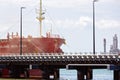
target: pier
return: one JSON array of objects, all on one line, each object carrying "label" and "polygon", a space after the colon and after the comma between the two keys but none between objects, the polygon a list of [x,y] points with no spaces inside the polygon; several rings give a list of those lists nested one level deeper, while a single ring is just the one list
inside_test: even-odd
[{"label": "pier", "polygon": [[75,69],[77,70],[77,74],[78,80],[84,80],[86,78],[88,80],[92,79],[93,77],[93,69],[105,69],[114,70],[114,80],[120,80],[120,55],[116,54],[87,54],[75,53],[57,54],[39,54],[35,53],[37,54],[32,54],[14,55],[1,55],[0,58],[0,67],[2,70],[2,66],[6,66],[6,68],[13,72],[10,75],[11,78],[19,78],[21,73],[24,73],[24,77],[27,78],[29,78],[30,77],[29,70],[35,68],[35,69],[39,69],[43,71],[42,76],[44,79],[55,80],[59,79],[59,69],[62,68],[71,69]]}]

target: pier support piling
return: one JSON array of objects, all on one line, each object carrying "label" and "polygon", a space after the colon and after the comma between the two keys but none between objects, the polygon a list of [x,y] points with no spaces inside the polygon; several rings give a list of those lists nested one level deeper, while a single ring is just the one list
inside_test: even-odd
[{"label": "pier support piling", "polygon": [[59,78],[59,69],[58,68],[50,67],[51,66],[47,67],[45,69],[45,66],[43,70],[42,68],[43,72],[43,78],[49,80],[58,80]]},{"label": "pier support piling", "polygon": [[114,70],[114,80],[120,80],[120,70]]},{"label": "pier support piling", "polygon": [[59,69],[55,69],[54,72],[54,76],[55,78],[54,77],[55,80],[59,79]]},{"label": "pier support piling", "polygon": [[83,67],[85,68],[81,67],[80,69],[77,69],[77,74],[78,80],[82,80],[86,79],[87,80],[91,80],[92,78],[92,69],[88,67]]},{"label": "pier support piling", "polygon": [[93,73],[92,69],[88,67],[86,73],[86,78],[87,80],[91,80],[93,77]]},{"label": "pier support piling", "polygon": [[77,70],[77,79],[80,80],[84,80],[84,72],[81,70]]}]

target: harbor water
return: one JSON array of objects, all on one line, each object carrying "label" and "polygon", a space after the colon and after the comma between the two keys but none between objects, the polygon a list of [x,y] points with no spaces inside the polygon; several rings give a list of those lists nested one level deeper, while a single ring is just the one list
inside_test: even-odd
[{"label": "harbor water", "polygon": [[[105,69],[97,69],[93,70],[93,80],[113,80],[113,71]],[[75,70],[69,70],[61,69],[60,72],[60,80],[77,80],[77,71]]]}]

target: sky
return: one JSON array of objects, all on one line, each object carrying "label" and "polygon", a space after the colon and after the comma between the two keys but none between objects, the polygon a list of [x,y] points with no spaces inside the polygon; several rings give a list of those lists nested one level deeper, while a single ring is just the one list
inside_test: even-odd
[{"label": "sky", "polygon": [[[43,0],[43,11],[45,12],[45,16],[44,14],[45,19],[43,22],[42,34],[45,36],[45,33],[51,30],[52,27],[52,33],[54,34],[58,34],[63,38],[66,40],[66,45],[62,45],[61,49],[62,48],[64,52],[92,52],[93,48],[93,30],[92,19],[93,21],[92,13],[93,15],[92,8],[93,10],[92,3],[94,1],[90,0]],[[39,23],[36,19],[37,15],[38,17],[39,4],[39,0],[0,0],[0,38],[6,38],[7,32],[13,33],[19,32],[20,22],[20,7],[25,7],[27,8],[23,9],[23,34],[26,38],[28,36],[26,35],[31,35],[35,37],[39,36]],[[120,49],[120,0],[97,0],[99,1],[95,2],[95,23],[96,37],[96,52],[103,52],[103,39],[106,38],[107,44],[107,52],[109,52],[110,46],[113,43],[112,40],[113,37],[116,33],[118,37],[119,47]]]}]

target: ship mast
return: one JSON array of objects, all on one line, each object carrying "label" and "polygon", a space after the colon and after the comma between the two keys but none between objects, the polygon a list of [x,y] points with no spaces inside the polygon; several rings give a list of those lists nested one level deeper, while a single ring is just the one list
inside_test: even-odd
[{"label": "ship mast", "polygon": [[40,26],[40,37],[42,37],[42,20],[44,20],[43,14],[45,13],[42,11],[42,0],[40,0],[40,5],[39,16],[36,18],[39,20]]}]

